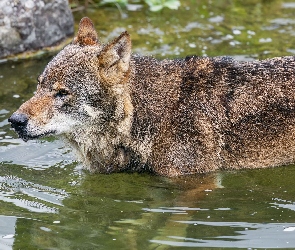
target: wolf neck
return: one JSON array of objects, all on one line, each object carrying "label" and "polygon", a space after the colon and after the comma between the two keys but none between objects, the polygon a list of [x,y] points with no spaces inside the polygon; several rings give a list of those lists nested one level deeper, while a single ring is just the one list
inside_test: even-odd
[{"label": "wolf neck", "polygon": [[160,61],[151,57],[145,57],[133,56],[131,60],[131,75],[129,83],[129,90],[131,101],[133,107],[132,114],[132,122],[130,130],[130,139],[132,147],[141,158],[143,162],[149,162],[153,149],[155,138],[158,137],[159,132],[165,124],[165,121],[169,119],[173,113],[173,108],[179,97],[179,88],[183,71],[180,66],[180,61],[176,60],[164,60]]},{"label": "wolf neck", "polygon": [[81,161],[84,167],[92,172],[99,172],[103,173],[118,172],[125,170],[129,166],[134,154],[129,148],[130,142],[128,135],[130,117],[126,117],[119,122],[114,122],[108,125],[108,128],[104,130],[101,129],[100,125],[95,124],[82,128],[78,128],[73,132],[64,136],[64,138],[76,152],[80,161]]},{"label": "wolf neck", "polygon": [[178,99],[178,92],[181,73],[181,69],[176,61],[168,60],[161,61],[148,57],[132,57],[130,65],[130,70],[129,81],[112,87],[112,91],[114,95],[116,108],[113,120],[106,124],[103,129],[96,124],[78,129],[70,134],[65,135],[65,138],[77,152],[84,166],[90,170],[102,172],[118,172],[127,168],[135,168],[133,162],[141,162],[144,164],[131,171],[140,171],[138,168],[145,166],[152,152],[153,144],[153,140],[160,128],[164,120],[170,116],[173,111],[173,105]]},{"label": "wolf neck", "polygon": [[104,173],[119,172],[127,168],[130,164],[131,158],[134,158],[134,154],[130,148],[131,143],[130,138],[130,133],[132,121],[133,109],[129,92],[129,83],[119,84],[111,89],[115,101],[113,105],[116,106],[114,116],[104,124],[99,124],[94,118],[93,125],[84,126],[71,133],[64,136],[64,138],[76,151],[79,157],[79,159],[88,170]]}]

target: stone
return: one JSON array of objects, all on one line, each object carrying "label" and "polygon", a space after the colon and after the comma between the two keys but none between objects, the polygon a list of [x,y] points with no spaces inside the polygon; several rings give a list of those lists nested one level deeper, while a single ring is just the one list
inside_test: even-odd
[{"label": "stone", "polygon": [[28,51],[32,51],[56,45],[74,33],[74,23],[72,13],[68,4],[68,0],[0,0],[0,58],[3,58],[23,52]]}]

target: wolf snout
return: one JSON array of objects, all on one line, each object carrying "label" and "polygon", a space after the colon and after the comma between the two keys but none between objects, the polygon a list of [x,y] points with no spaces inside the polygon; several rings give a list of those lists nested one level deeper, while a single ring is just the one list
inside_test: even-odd
[{"label": "wolf snout", "polygon": [[11,127],[15,129],[17,133],[22,133],[28,122],[28,120],[29,120],[27,115],[22,113],[14,113],[7,121],[11,123]]}]

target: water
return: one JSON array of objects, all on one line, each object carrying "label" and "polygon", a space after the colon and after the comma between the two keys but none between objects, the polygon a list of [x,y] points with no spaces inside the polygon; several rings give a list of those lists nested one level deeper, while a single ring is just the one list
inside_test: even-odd
[{"label": "water", "polygon": [[[18,139],[6,120],[19,105],[32,96],[36,87],[36,79],[52,55],[48,55],[38,59],[0,64],[0,249],[178,249],[198,248],[203,249],[295,249],[295,187],[294,183],[295,165],[271,169],[212,173],[208,175],[177,178],[171,179],[155,176],[136,174],[113,174],[109,175],[93,174],[83,171],[70,150],[59,140],[51,137],[41,141],[30,141],[26,143]],[[230,55],[239,60],[250,60],[291,54],[295,53],[295,1],[270,1],[188,1],[182,1],[182,7],[177,11],[165,10],[160,13],[152,13],[144,8],[139,11],[128,11],[123,9],[123,16],[117,8],[90,9],[86,14],[95,21],[102,42],[110,40],[126,29],[130,32],[133,42],[133,51],[142,54],[152,54],[158,58],[172,58],[190,55]],[[75,13],[76,24],[84,14],[86,13]]]}]

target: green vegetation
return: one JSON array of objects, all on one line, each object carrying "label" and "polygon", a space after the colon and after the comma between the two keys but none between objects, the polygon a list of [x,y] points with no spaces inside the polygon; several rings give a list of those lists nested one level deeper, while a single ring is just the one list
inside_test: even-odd
[{"label": "green vegetation", "polygon": [[166,7],[170,9],[178,9],[178,8],[180,5],[180,1],[176,0],[145,0],[145,3],[149,5],[151,11],[158,11]]},{"label": "green vegetation", "polygon": [[98,6],[105,5],[114,5],[118,7],[118,8],[125,7],[129,4],[141,4],[143,3],[149,6],[150,11],[156,12],[162,10],[163,8],[176,9],[180,6],[180,1],[178,0],[126,0],[94,0],[92,1],[88,0],[84,0],[84,2],[80,0],[70,0],[70,4],[72,8],[79,8],[84,5],[83,9],[84,8],[87,8],[89,4],[95,6],[100,5]]}]

